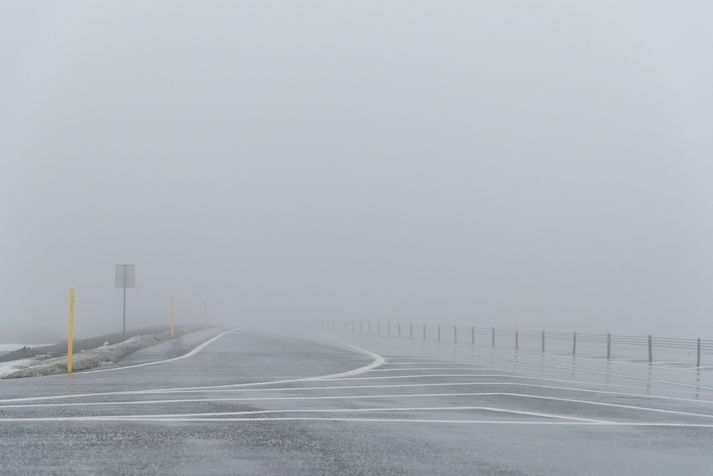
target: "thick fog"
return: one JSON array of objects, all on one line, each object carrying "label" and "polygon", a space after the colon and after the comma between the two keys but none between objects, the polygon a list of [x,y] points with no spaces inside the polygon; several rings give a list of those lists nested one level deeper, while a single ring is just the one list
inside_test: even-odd
[{"label": "thick fog", "polygon": [[128,291],[128,327],[167,323],[170,293],[175,295],[178,324],[199,323],[205,299],[212,323],[237,324],[333,318],[462,323],[510,328],[713,337],[713,8],[709,1],[468,2],[446,1],[133,1],[0,1],[0,292],[2,329],[33,328],[65,333],[69,287],[77,288],[77,335],[121,330],[121,290],[114,288],[114,264],[135,263],[137,287]]}]

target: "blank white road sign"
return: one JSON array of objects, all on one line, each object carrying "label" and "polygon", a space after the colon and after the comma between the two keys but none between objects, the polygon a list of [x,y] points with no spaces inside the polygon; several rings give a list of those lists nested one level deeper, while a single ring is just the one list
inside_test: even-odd
[{"label": "blank white road sign", "polygon": [[131,264],[120,264],[116,265],[115,272],[115,288],[135,288],[135,265]]}]

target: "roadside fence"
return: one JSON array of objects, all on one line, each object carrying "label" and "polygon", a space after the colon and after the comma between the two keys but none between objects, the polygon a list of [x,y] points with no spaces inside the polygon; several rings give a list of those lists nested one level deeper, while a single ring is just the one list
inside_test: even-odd
[{"label": "roadside fence", "polygon": [[514,350],[577,356],[606,359],[625,358],[629,360],[668,365],[685,368],[702,368],[703,357],[708,357],[708,362],[713,362],[713,340],[697,338],[674,338],[666,337],[621,335],[609,333],[604,334],[506,329],[491,327],[463,326],[452,326],[407,322],[371,320],[320,320],[313,323],[319,331],[345,332],[376,336],[428,340],[502,348],[510,348]]}]

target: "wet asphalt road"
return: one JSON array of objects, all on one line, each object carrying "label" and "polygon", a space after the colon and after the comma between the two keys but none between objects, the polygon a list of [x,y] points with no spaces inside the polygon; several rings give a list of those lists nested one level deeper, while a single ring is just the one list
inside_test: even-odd
[{"label": "wet asphalt road", "polygon": [[7,474],[623,474],[713,474],[713,383],[709,374],[601,361],[470,346],[353,334],[289,337],[238,330],[221,336],[190,357],[152,365],[144,364],[182,356],[225,330],[211,329],[137,352],[118,365],[131,368],[0,382],[0,473]]}]

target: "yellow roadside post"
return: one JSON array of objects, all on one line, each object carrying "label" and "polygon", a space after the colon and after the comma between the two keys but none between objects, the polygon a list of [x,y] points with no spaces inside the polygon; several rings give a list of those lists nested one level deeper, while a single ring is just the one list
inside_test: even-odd
[{"label": "yellow roadside post", "polygon": [[175,334],[174,329],[174,297],[172,293],[170,300],[170,337],[174,337]]},{"label": "yellow roadside post", "polygon": [[67,347],[68,345],[67,358],[67,373],[70,374],[72,373],[73,345],[73,338],[74,316],[74,288],[70,288],[69,318],[69,325],[68,340]]}]

